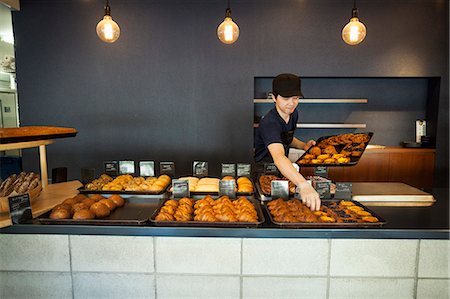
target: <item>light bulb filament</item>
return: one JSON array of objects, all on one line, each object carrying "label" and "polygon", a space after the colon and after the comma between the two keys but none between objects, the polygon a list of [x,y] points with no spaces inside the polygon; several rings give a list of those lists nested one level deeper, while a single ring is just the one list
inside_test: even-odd
[{"label": "light bulb filament", "polygon": [[233,39],[233,26],[231,25],[226,25],[224,31],[224,39],[227,41],[232,41]]}]

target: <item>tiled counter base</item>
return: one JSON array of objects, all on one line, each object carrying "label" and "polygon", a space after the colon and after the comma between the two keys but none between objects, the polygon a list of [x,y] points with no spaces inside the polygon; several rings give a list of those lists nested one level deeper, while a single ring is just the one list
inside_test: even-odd
[{"label": "tiled counter base", "polygon": [[450,275],[449,270],[450,240],[340,239],[278,239],[149,237],[3,234],[0,238],[0,299],[13,298],[445,298],[449,298]]}]

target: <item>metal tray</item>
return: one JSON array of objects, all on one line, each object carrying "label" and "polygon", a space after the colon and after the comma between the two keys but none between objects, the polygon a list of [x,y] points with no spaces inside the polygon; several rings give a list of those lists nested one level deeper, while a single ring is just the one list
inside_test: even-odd
[{"label": "metal tray", "polygon": [[[356,134],[365,134],[369,135],[369,139],[366,144],[362,151],[361,155],[357,157],[351,156],[350,157],[350,162],[346,163],[333,163],[311,164],[300,164],[299,161],[307,154],[309,154],[309,150],[304,153],[296,162],[300,167],[312,167],[323,166],[330,167],[349,166],[353,166],[357,164],[362,156],[373,135],[373,132],[362,132],[360,133],[353,133]],[[328,136],[324,136],[317,139],[316,144],[319,144],[322,140],[338,135],[330,135]],[[347,145],[335,145],[335,147],[338,153]]]},{"label": "metal tray", "polygon": [[[278,222],[274,220],[271,213],[266,204],[264,204],[264,208],[269,216],[270,221],[276,225],[285,228],[363,228],[378,227],[382,226],[386,224],[386,220],[375,213],[369,209],[365,206],[356,201],[346,199],[346,201],[351,201],[356,205],[362,207],[366,211],[370,213],[379,220],[379,222],[373,223],[365,223],[367,222],[361,223],[310,223],[306,222],[290,223],[286,223]],[[332,202],[340,202],[342,199],[332,199],[330,200],[322,200],[322,204],[326,205]]]},{"label": "metal tray", "polygon": [[[204,227],[242,227],[246,228],[257,227],[264,223],[265,219],[259,202],[252,197],[245,197],[254,205],[257,212],[258,222],[214,222],[192,221],[158,221],[154,219],[158,214],[160,210],[168,199],[163,200],[158,207],[154,212],[150,220],[155,226],[171,226],[176,227],[181,226]],[[197,200],[202,199],[204,196],[191,196],[192,199]],[[216,200],[219,196],[211,196]]]},{"label": "metal tray", "polygon": [[160,204],[160,200],[151,198],[141,197],[131,197],[125,198],[125,205],[116,209],[107,217],[100,219],[88,219],[84,220],[66,219],[50,219],[51,210],[36,219],[42,224],[67,225],[137,225],[141,226],[147,224],[150,216]]},{"label": "metal tray", "polygon": [[[131,195],[161,195],[160,199],[161,198],[163,198],[166,191],[168,187],[159,192],[149,191],[134,191],[114,190],[91,190],[85,189],[83,185],[82,187],[78,188],[78,191],[82,194],[103,194],[101,195],[108,194]],[[167,185],[171,187],[171,184]]]}]

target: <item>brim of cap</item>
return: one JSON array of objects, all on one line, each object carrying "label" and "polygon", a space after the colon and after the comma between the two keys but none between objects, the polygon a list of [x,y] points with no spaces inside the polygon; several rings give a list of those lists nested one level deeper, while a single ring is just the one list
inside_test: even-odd
[{"label": "brim of cap", "polygon": [[293,90],[295,91],[282,91],[278,93],[280,95],[284,97],[287,97],[298,96],[303,98],[303,96],[302,92],[298,90]]}]

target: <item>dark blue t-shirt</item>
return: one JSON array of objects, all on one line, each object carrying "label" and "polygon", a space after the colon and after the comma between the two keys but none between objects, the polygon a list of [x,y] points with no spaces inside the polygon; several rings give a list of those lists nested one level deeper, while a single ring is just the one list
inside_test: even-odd
[{"label": "dark blue t-shirt", "polygon": [[298,113],[297,109],[292,113],[287,125],[279,114],[275,107],[269,111],[261,120],[258,128],[256,128],[254,145],[255,149],[255,161],[259,162],[263,160],[273,160],[267,148],[271,143],[282,143],[286,150],[293,139],[289,137],[289,135],[292,137],[295,130],[298,119]]}]

